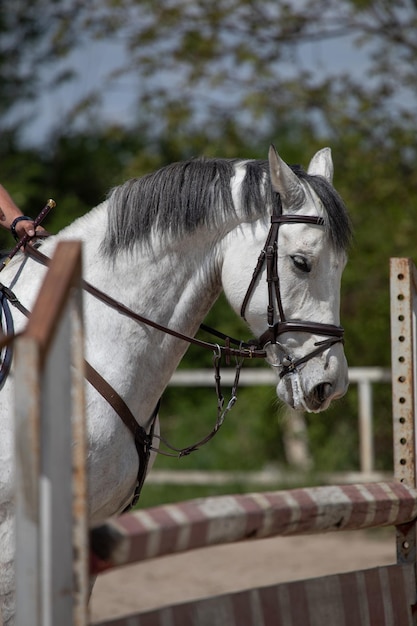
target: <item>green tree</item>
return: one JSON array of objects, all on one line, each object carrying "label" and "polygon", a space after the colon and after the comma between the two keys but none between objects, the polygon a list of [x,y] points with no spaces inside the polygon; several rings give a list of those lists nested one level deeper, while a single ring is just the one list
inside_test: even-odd
[{"label": "green tree", "polygon": [[[378,134],[383,142],[387,126],[413,124],[417,79],[415,74],[417,10],[412,0],[399,0],[395,3],[378,0],[312,0],[308,3],[283,0],[221,0],[192,3],[181,0],[162,0],[157,4],[148,0],[109,0],[81,3],[76,0],[57,0],[51,3],[34,0],[29,7],[24,3],[2,3],[0,25],[0,76],[3,88],[0,114],[16,109],[15,105],[47,89],[53,99],[53,88],[66,80],[74,80],[80,68],[75,66],[71,52],[83,50],[94,41],[120,45],[127,53],[119,68],[112,69],[102,86],[86,95],[66,121],[77,123],[84,113],[89,124],[93,119],[88,112],[92,109],[98,114],[105,91],[115,87],[124,75],[138,91],[138,108],[141,118],[146,115],[158,134],[190,134],[206,126],[213,136],[221,137],[223,119],[233,119],[244,130],[264,134],[276,125],[276,121],[294,122],[293,116],[332,136],[336,127],[341,134],[352,122],[361,129],[362,137]],[[361,68],[332,69],[324,55],[344,51],[347,45],[362,52],[355,62],[363,64]],[[319,53],[325,41],[334,43],[330,52]]]},{"label": "green tree", "polygon": [[[4,181],[12,195],[25,214],[36,217],[50,196],[57,202],[57,208],[52,211],[48,217],[45,226],[51,233],[55,233],[104,200],[111,187],[121,183],[126,179],[125,166],[145,148],[140,136],[127,134],[118,127],[109,127],[91,132],[87,131],[58,136],[47,150],[42,151],[32,148],[22,148],[14,141],[0,147],[0,158],[3,165],[2,172]],[[11,245],[12,241],[10,236],[6,231],[0,230],[0,244],[4,249]]]}]

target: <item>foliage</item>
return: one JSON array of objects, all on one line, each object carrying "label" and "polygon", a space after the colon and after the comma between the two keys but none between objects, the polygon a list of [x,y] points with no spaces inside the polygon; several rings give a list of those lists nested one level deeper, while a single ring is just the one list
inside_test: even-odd
[{"label": "foliage", "polygon": [[[57,207],[50,215],[45,225],[51,233],[55,233],[102,201],[112,186],[119,184],[125,180],[124,168],[143,147],[141,141],[127,134],[119,128],[112,127],[91,133],[87,131],[68,135],[61,134],[50,146],[48,151],[38,151],[34,149],[21,149],[12,139],[7,146],[0,146],[0,157],[3,163],[3,177],[11,194],[25,214],[36,217],[50,196],[57,202]],[[1,246],[6,247],[10,242],[10,237],[2,231],[0,235]]]}]

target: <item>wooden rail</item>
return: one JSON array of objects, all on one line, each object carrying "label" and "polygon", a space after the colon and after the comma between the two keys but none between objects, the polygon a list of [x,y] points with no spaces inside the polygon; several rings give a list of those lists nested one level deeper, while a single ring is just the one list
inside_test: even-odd
[{"label": "wooden rail", "polygon": [[[383,482],[338,486],[330,486],[229,496],[210,497],[140,510],[113,520],[102,527],[100,546],[106,546],[107,550],[102,551],[100,560],[96,560],[94,573],[156,557],[224,543],[275,536],[307,534],[409,524],[417,517],[417,491],[397,482]],[[101,552],[98,546],[96,554]]]}]

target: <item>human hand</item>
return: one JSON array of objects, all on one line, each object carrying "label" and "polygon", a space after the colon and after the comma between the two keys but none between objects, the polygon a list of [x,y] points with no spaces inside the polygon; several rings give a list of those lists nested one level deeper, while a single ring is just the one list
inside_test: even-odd
[{"label": "human hand", "polygon": [[12,234],[17,241],[26,235],[30,238],[39,237],[47,237],[48,235],[47,231],[43,227],[39,225],[35,227],[33,219],[27,216],[18,216],[12,223],[10,229]]}]

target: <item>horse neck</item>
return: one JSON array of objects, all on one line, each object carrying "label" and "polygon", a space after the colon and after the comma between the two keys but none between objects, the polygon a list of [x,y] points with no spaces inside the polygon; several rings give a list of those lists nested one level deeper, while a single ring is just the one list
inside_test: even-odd
[{"label": "horse neck", "polygon": [[[96,210],[89,221],[83,218],[83,223],[67,229],[57,238],[74,238],[86,232],[91,234],[84,242],[84,258],[85,276],[88,282],[151,320],[191,336],[195,334],[199,325],[221,291],[221,284],[217,267],[215,238],[204,233],[197,233],[166,245],[162,244],[157,237],[149,248],[142,246],[130,251],[119,252],[114,258],[105,257],[100,250],[102,235],[105,229],[105,216]],[[136,323],[89,297],[85,295],[87,358],[115,388],[132,407],[141,407],[142,416],[138,416],[140,422],[146,421],[187,348],[188,344],[145,325]]]}]

